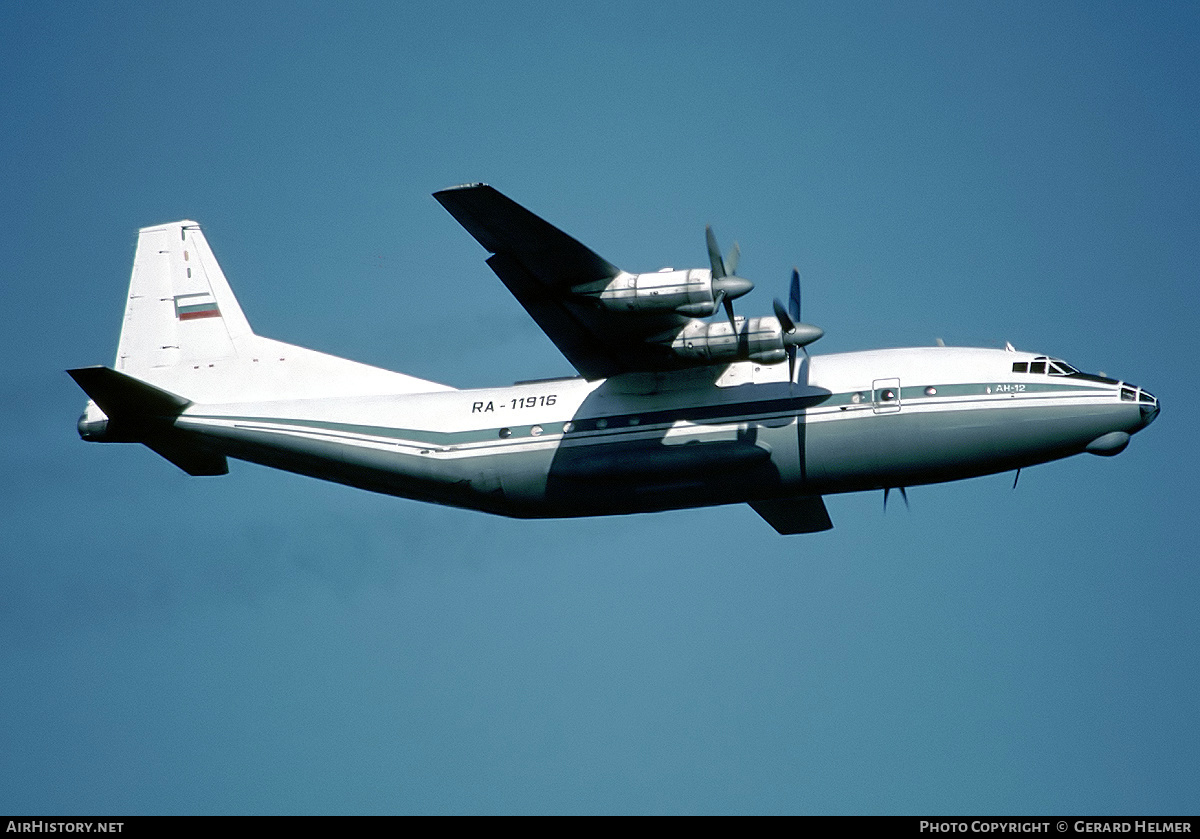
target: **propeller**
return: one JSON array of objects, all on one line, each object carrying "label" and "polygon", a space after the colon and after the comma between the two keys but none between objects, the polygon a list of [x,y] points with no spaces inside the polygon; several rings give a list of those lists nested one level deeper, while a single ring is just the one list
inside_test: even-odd
[{"label": "propeller", "polygon": [[801,347],[807,356],[806,345],[819,339],[824,333],[821,328],[801,322],[801,296],[798,270],[793,268],[790,285],[788,306],[786,308],[778,298],[773,301],[774,311],[783,331],[783,340],[789,364],[789,381],[795,381],[796,349]]},{"label": "propeller", "polygon": [[722,257],[711,226],[706,226],[706,243],[712,271],[712,287],[714,294],[713,312],[723,305],[735,336],[737,332],[732,301],[754,289],[753,283],[736,275],[737,264],[740,256],[740,249],[735,241],[727,257]]}]

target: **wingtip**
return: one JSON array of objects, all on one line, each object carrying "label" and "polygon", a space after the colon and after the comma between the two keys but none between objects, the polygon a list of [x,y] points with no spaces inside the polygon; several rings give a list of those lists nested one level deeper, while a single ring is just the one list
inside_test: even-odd
[{"label": "wingtip", "polygon": [[433,193],[435,195],[452,192],[488,187],[488,184],[481,182],[468,182],[444,188]]},{"label": "wingtip", "polygon": [[199,223],[190,219],[182,219],[177,221],[164,223],[143,227],[138,230],[139,234],[151,233],[156,231],[165,230],[176,230],[180,228],[188,229],[199,228]]}]

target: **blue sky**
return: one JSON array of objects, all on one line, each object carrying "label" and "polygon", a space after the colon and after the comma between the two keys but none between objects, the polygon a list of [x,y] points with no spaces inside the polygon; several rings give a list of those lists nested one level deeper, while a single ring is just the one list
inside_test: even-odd
[{"label": "blue sky", "polygon": [[[1194,375],[1200,143],[1200,12],[1194,3],[499,4],[5,4],[0,11],[0,253],[4,253],[0,473],[0,813],[1194,813],[1200,809],[1197,518]],[[1163,400],[1163,416],[1116,459],[1081,457],[1009,475],[916,489],[884,515],[879,493],[830,498],[833,532],[781,539],[746,507],[579,521],[520,522],[386,498],[236,462],[225,478],[191,479],[142,447],[84,445],[74,431],[84,399],[63,370],[113,360],[137,227],[188,217],[199,220],[258,333],[465,388],[573,372],[486,266],[482,249],[429,196],[436,188],[486,180],[629,270],[705,265],[703,225],[742,245],[741,272],[758,283],[738,311],[766,314],[796,264],[804,277],[806,318],[827,330],[814,352],[946,342],[1036,350],[1146,386]]]}]

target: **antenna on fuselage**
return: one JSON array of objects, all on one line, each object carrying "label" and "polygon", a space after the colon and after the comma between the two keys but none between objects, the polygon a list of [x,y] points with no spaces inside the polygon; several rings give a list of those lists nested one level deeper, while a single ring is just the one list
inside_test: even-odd
[{"label": "antenna on fuselage", "polygon": [[[898,487],[900,493],[904,501],[907,510],[911,510],[905,487]],[[886,486],[884,489],[884,498],[883,500],[884,508],[885,513],[887,509],[888,500],[891,488]]]}]

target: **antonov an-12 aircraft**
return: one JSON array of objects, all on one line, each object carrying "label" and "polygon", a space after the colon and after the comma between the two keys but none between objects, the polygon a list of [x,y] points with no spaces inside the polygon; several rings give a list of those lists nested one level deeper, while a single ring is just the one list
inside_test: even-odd
[{"label": "antonov an-12 aircraft", "polygon": [[508,387],[462,390],[261,337],[253,332],[198,225],[190,220],[143,228],[139,236],[115,364],[68,371],[90,398],[77,428],[86,441],[142,443],[191,475],[225,475],[230,457],[397,496],[523,518],[593,516],[746,502],[782,535],[831,529],[823,495],[860,491],[904,488],[1014,470],[1080,453],[1114,456],[1160,412],[1157,398],[1133,384],[1084,373],[1055,357],[1006,349],[926,347],[809,355],[806,347],[824,332],[802,321],[798,275],[793,271],[788,305],[776,300],[773,317],[735,317],[732,302],[754,286],[736,274],[738,247],[724,257],[708,230],[709,268],[628,274],[488,185],[470,184],[439,191],[434,196],[489,253],[488,264],[576,369],[578,377],[520,382]]}]

